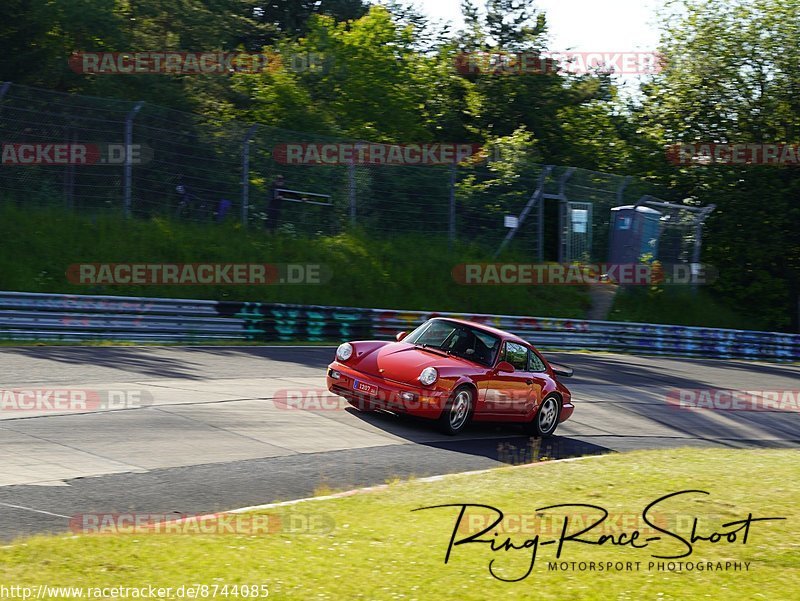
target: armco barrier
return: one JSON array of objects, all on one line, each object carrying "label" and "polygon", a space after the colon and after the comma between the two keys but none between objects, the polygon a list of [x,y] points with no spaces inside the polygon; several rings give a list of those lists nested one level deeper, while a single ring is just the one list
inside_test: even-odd
[{"label": "armco barrier", "polygon": [[263,342],[334,341],[357,339],[391,339],[398,331],[411,329],[433,316],[450,316],[487,324],[512,332],[544,349],[579,349],[712,358],[736,358],[772,361],[800,361],[800,335],[780,333],[617,322],[461,313],[445,313],[247,302],[166,299],[139,297],[98,296],[0,292],[0,339],[26,341],[70,341],[93,340],[194,343],[227,340]]}]

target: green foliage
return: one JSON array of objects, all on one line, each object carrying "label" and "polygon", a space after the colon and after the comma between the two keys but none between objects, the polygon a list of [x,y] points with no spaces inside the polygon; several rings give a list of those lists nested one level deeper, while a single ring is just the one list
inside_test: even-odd
[{"label": "green foliage", "polygon": [[[800,4],[775,0],[743,1],[716,0],[700,3],[687,0],[670,3],[663,30],[662,47],[666,68],[645,87],[642,106],[633,114],[646,145],[662,149],[678,142],[731,143],[797,143],[800,132],[800,49]],[[800,283],[800,207],[797,202],[800,180],[797,167],[759,166],[669,166],[663,158],[659,166],[641,152],[640,166],[670,185],[692,204],[718,205],[707,224],[703,260],[720,268],[720,278],[712,290],[731,305],[751,308],[771,328],[797,330]]]},{"label": "green foliage", "polygon": [[[675,166],[666,161],[665,146],[681,142],[799,142],[800,124],[800,4],[783,0],[669,0],[664,7],[660,50],[665,59],[663,72],[646,80],[638,97],[624,101],[612,77],[602,72],[579,75],[559,72],[522,75],[460,74],[454,67],[459,52],[544,52],[549,44],[546,13],[521,0],[486,0],[480,8],[470,0],[463,2],[464,30],[456,33],[432,23],[412,7],[394,0],[381,4],[356,0],[7,0],[0,4],[0,36],[5,50],[0,60],[0,80],[86,94],[147,102],[140,121],[160,105],[198,113],[238,142],[251,122],[309,134],[310,140],[328,136],[384,142],[472,142],[505,152],[496,164],[477,166],[458,182],[458,229],[490,247],[505,233],[499,226],[502,214],[517,214],[535,185],[538,162],[641,177],[668,187],[671,197],[695,205],[717,204],[704,233],[704,261],[720,268],[721,278],[708,292],[732,307],[756,307],[768,328],[797,330],[800,289],[800,171],[779,167]],[[391,222],[391,231],[420,231],[446,236],[448,169],[398,169],[390,172],[363,168],[355,176],[363,225]],[[265,73],[193,76],[139,75],[80,75],[68,69],[68,57],[75,51],[146,51],[150,50],[261,51],[280,58]],[[345,176],[344,170],[308,170],[289,173],[302,189],[335,189]],[[274,170],[268,151],[254,152],[254,184],[261,194]],[[164,171],[147,176],[158,183],[154,197],[173,189],[175,174]],[[175,139],[204,139],[198,125],[181,122]],[[46,197],[49,183],[31,183],[31,197]],[[545,258],[553,258],[555,230],[546,233]],[[614,199],[613,190],[594,206],[599,216]],[[524,237],[514,242],[528,260],[533,247]],[[607,234],[595,229],[595,254],[600,254]],[[225,186],[235,187],[238,175],[233,172],[218,176]],[[313,57],[308,68],[293,68],[296,56]],[[227,156],[235,145],[219,142],[217,150]],[[545,222],[554,221],[553,202],[546,207]]]},{"label": "green foliage", "polygon": [[[183,224],[163,219],[123,219],[110,213],[90,220],[83,216],[56,210],[22,210],[6,205],[0,212],[0,290],[219,299],[423,310],[479,312],[539,316],[582,317],[589,301],[585,290],[579,287],[467,286],[456,284],[451,274],[457,263],[491,261],[484,248],[469,244],[449,248],[446,240],[427,236],[375,237],[359,231],[333,236],[302,237],[287,231],[271,236],[261,231],[246,231],[233,224],[216,226]],[[85,286],[68,283],[66,276],[68,266],[76,263],[153,262],[185,263],[229,262],[324,264],[334,275],[328,283],[317,285],[223,286]],[[520,256],[509,255],[509,260],[523,260]]]},{"label": "green foliage", "polygon": [[613,307],[607,319],[611,321],[621,321],[721,328],[752,330],[769,330],[771,323],[760,313],[754,314],[741,307],[732,307],[718,300],[710,291],[703,288],[693,290],[688,286],[671,285],[673,286],[631,287],[620,290],[615,299]]}]

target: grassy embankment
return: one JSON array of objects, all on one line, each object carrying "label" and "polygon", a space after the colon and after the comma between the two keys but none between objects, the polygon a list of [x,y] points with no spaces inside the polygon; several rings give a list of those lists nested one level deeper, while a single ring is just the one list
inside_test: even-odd
[{"label": "grassy embankment", "polygon": [[[800,576],[800,516],[795,489],[800,473],[794,450],[681,449],[614,454],[571,462],[547,462],[525,467],[456,476],[433,482],[413,481],[390,484],[382,490],[244,514],[234,523],[235,533],[197,534],[198,523],[169,534],[151,532],[38,536],[0,547],[0,583],[5,585],[98,587],[133,586],[178,587],[184,585],[267,585],[270,599],[315,599],[478,599],[652,599],[682,601],[688,599],[797,599]],[[489,574],[489,561],[499,578],[514,579],[524,575],[531,561],[531,548],[492,552],[487,543],[455,545],[447,565],[443,562],[459,511],[458,507],[412,511],[417,508],[450,503],[485,504],[505,512],[498,547],[508,536],[518,547],[539,534],[538,557],[529,576],[518,582],[502,582]],[[568,533],[575,533],[601,517],[598,510],[582,507],[536,510],[559,503],[584,503],[606,508],[610,517],[580,538],[596,541],[599,536],[641,532],[637,545],[654,536],[643,549],[610,543],[591,545],[566,541],[559,562],[578,562],[574,568],[552,570],[557,545],[540,544],[560,536],[564,516],[569,518]],[[687,544],[644,523],[641,513],[650,502],[683,489],[707,491],[709,495],[694,493],[664,500],[647,513],[653,524],[689,540],[695,516],[698,520],[697,534],[730,533],[738,527],[723,524],[753,517],[784,517],[782,521],[751,522],[746,542],[740,529],[734,540],[727,536],[715,543],[696,539],[690,556],[670,561],[694,564],[692,570],[670,571],[668,561],[652,555],[677,556],[686,552]],[[456,534],[459,539],[481,531],[490,512],[469,509]],[[613,564],[602,572],[588,570],[588,562]],[[271,524],[253,535],[252,524]]]},{"label": "grassy embankment", "polygon": [[[453,311],[572,318],[584,318],[590,302],[585,286],[464,286],[453,281],[452,268],[459,263],[494,262],[487,249],[461,242],[450,249],[446,239],[427,236],[374,237],[361,232],[316,237],[270,236],[261,231],[244,231],[236,224],[217,226],[169,222],[162,220],[125,220],[111,215],[90,220],[87,216],[51,209],[21,210],[8,206],[0,210],[0,290],[7,290],[318,304],[416,310]],[[87,286],[70,283],[65,273],[70,264],[115,262],[174,263],[231,262],[321,264],[333,275],[329,282],[317,285],[220,286],[130,285]],[[621,291],[608,318],[612,320],[759,329],[758,318],[745,317],[720,302],[705,288],[694,295],[686,286],[674,286],[659,290],[639,288]],[[500,259],[511,262],[530,262],[530,256],[510,253]]]},{"label": "grassy embankment", "polygon": [[[245,231],[235,224],[217,226],[177,223],[159,220],[124,220],[111,216],[97,218],[94,222],[80,215],[55,211],[23,211],[8,209],[0,211],[0,289],[7,290],[297,303],[417,310],[455,311],[582,318],[589,303],[587,291],[581,287],[467,286],[456,284],[450,272],[457,263],[491,261],[485,250],[462,243],[449,250],[447,240],[426,236],[378,238],[359,233],[307,238],[284,235],[269,236],[262,231]],[[322,264],[333,274],[329,282],[320,285],[214,286],[137,285],[91,286],[71,284],[65,275],[68,265],[82,263],[121,263],[126,262],[155,263],[159,262],[182,263],[228,262]],[[525,257],[507,256],[509,261],[526,261]]]}]

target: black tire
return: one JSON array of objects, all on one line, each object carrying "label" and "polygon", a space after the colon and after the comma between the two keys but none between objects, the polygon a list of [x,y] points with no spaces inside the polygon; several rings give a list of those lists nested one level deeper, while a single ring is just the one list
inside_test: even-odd
[{"label": "black tire", "polygon": [[438,427],[444,433],[450,435],[456,435],[462,431],[470,421],[474,408],[474,394],[471,388],[467,386],[461,386],[454,391],[445,406],[438,420]]},{"label": "black tire", "polygon": [[558,420],[561,410],[561,403],[559,398],[555,395],[549,395],[543,400],[531,421],[526,424],[526,429],[528,433],[536,437],[545,438],[552,436],[558,425]]}]

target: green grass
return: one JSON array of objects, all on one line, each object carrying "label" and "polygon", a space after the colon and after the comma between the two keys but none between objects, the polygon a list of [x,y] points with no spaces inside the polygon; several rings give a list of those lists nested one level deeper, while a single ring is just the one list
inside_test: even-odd
[{"label": "green grass", "polygon": [[[263,513],[315,517],[333,528],[309,533],[284,531],[260,535],[140,534],[36,536],[0,548],[0,582],[7,585],[138,586],[179,586],[183,584],[268,584],[271,599],[316,599],[477,599],[647,599],[670,600],[703,599],[799,599],[797,584],[800,579],[800,510],[796,501],[796,484],[800,476],[795,450],[678,449],[615,454],[571,462],[545,462],[526,467],[457,476],[434,482],[414,481],[393,484],[374,493],[308,502]],[[666,535],[645,549],[566,543],[561,561],[641,562],[641,570],[628,572],[549,571],[547,564],[555,559],[555,545],[539,547],[537,562],[528,578],[516,583],[500,582],[488,573],[488,563],[495,557],[495,571],[506,579],[523,575],[530,560],[529,551],[491,552],[486,544],[456,546],[447,566],[443,560],[459,509],[449,508],[413,512],[414,508],[449,503],[483,503],[533,520],[536,508],[559,503],[585,503],[606,507],[617,526],[596,530],[598,535],[643,530],[642,538],[656,534],[638,519],[647,504],[667,494],[688,489],[708,490],[709,496],[694,494],[666,501],[650,512],[654,522],[688,538],[693,516],[699,518],[699,531],[708,535],[724,523],[748,517],[786,517],[785,521],[752,523],[747,542],[696,542],[692,557],[675,561],[750,562],[749,571],[685,572],[647,570],[652,554],[680,554],[685,545]],[[541,532],[542,540],[557,537],[561,524],[560,517]],[[509,534],[518,546],[536,533],[535,529]],[[591,510],[578,509],[570,511],[572,528]]]},{"label": "green grass", "polygon": [[[585,286],[466,286],[455,283],[450,272],[459,263],[493,262],[491,250],[463,241],[450,248],[446,240],[432,235],[373,236],[358,231],[332,236],[304,237],[242,229],[237,223],[212,226],[162,220],[125,219],[109,214],[92,217],[51,208],[19,209],[8,203],[0,208],[0,290],[295,303],[434,311],[447,311],[571,318],[584,318],[591,302]],[[217,286],[183,286],[147,285],[85,286],[69,283],[65,273],[70,264],[87,263],[142,262],[158,263],[231,262],[322,264],[334,274],[329,282],[318,285]],[[612,320],[749,329],[765,329],[758,319],[731,309],[703,288],[695,295],[686,287],[673,286],[660,289],[622,289],[608,318]],[[500,258],[505,262],[531,262],[530,255],[512,251]]]},{"label": "green grass", "polygon": [[688,286],[673,285],[657,287],[634,287],[622,288],[617,295],[607,320],[724,328],[758,330],[769,330],[756,313],[741,313],[721,302],[707,289],[701,288],[694,291]]},{"label": "green grass", "polygon": [[[448,249],[448,240],[429,235],[386,237],[380,238],[357,232],[333,236],[295,237],[284,234],[270,236],[261,231],[246,231],[234,224],[215,226],[179,223],[163,220],[124,220],[111,214],[90,219],[76,214],[50,209],[20,211],[7,204],[0,212],[0,289],[6,290],[295,303],[416,310],[457,311],[576,318],[584,316],[589,302],[587,290],[573,286],[528,287],[524,286],[463,286],[454,282],[450,272],[458,263],[492,261],[486,250],[466,243]],[[317,285],[222,286],[84,286],[68,283],[65,272],[71,263],[156,262],[190,263],[215,261],[318,264],[326,265],[334,275],[328,283]],[[530,257],[509,255],[503,259],[516,262],[529,261]]]}]

